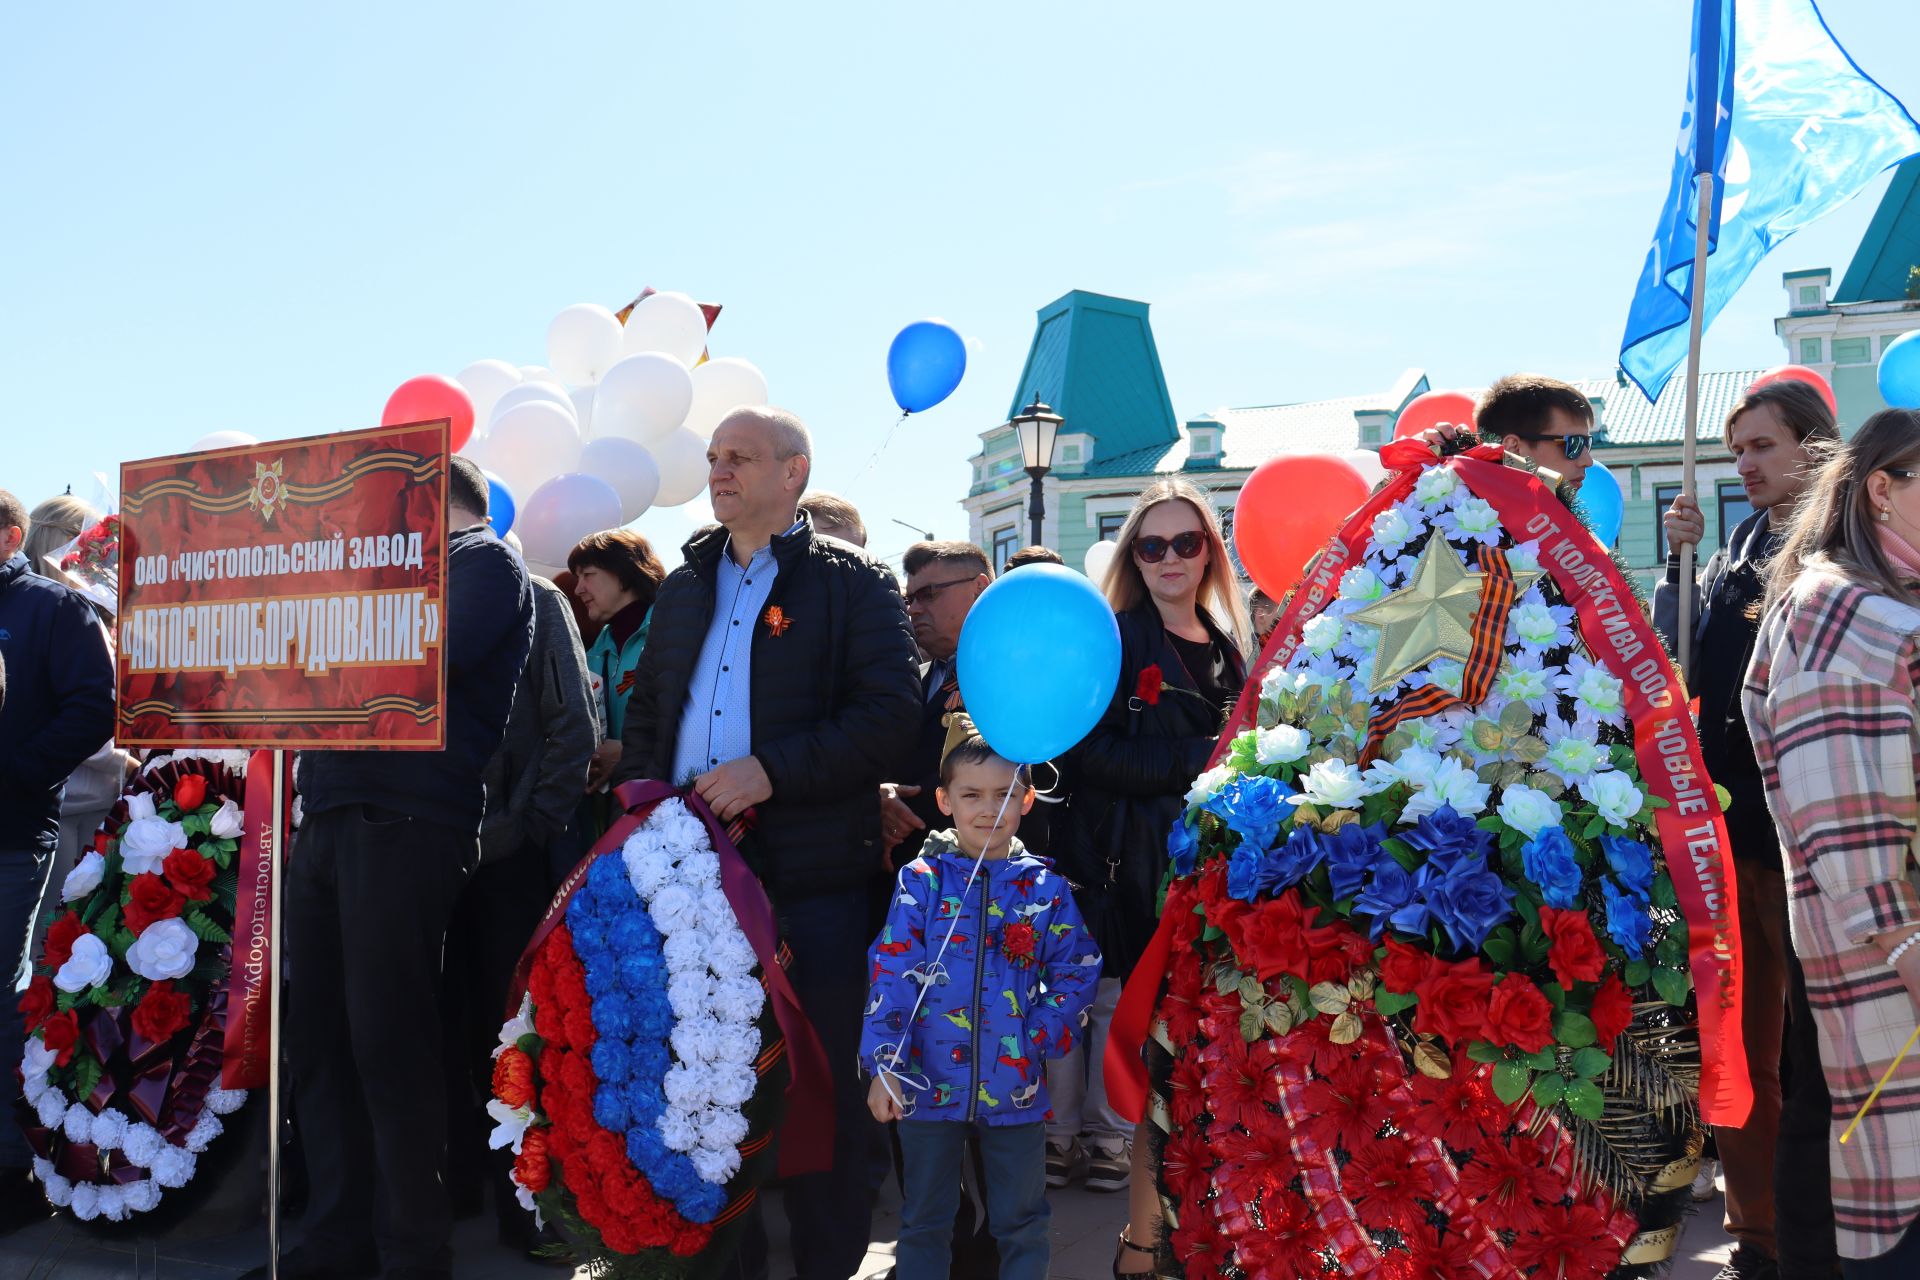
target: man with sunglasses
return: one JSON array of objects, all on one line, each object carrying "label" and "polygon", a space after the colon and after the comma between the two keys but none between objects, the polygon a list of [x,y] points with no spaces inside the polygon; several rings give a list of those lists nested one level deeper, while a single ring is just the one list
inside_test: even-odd
[{"label": "man with sunglasses", "polygon": [[1566,382],[1534,374],[1516,374],[1501,378],[1486,390],[1477,408],[1476,417],[1481,439],[1533,460],[1538,466],[1557,473],[1577,491],[1593,461],[1592,450],[1595,416],[1590,400]]}]

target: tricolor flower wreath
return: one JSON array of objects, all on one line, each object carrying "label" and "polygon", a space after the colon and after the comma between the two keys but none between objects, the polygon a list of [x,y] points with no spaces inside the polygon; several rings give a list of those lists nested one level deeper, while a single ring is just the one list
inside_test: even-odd
[{"label": "tricolor flower wreath", "polygon": [[[1535,542],[1519,542],[1450,466],[1435,466],[1373,521],[1363,558],[1340,579],[1337,598],[1299,628],[1299,648],[1261,680],[1256,719],[1192,788],[1186,818],[1171,835],[1172,876],[1164,901],[1173,946],[1150,1046],[1171,1254],[1188,1280],[1217,1275],[1269,1280],[1341,1275],[1443,1280],[1527,1275],[1572,1280],[1652,1267],[1671,1242],[1697,1149],[1698,1037],[1690,1024],[1687,931],[1653,824],[1656,801],[1641,781],[1614,659],[1590,652]],[[1483,548],[1502,554],[1514,587],[1502,634],[1489,628],[1473,652],[1491,689],[1480,703],[1408,717],[1382,736],[1379,713],[1432,686],[1460,695],[1467,664],[1443,658],[1375,683],[1422,650],[1401,631],[1384,642],[1379,603],[1416,580],[1429,557],[1448,557],[1454,575],[1488,565]]]},{"label": "tricolor flower wreath", "polygon": [[220,1087],[237,874],[235,867],[243,830],[240,806],[248,755],[237,751],[179,751],[147,762],[62,884],[63,909],[50,926],[31,984],[20,1000],[27,1036],[21,1065],[34,1170],[50,1201],[81,1220],[120,1220],[158,1208],[164,1191],[184,1188],[194,1178],[198,1159],[249,1095]]},{"label": "tricolor flower wreath", "polygon": [[599,1275],[693,1274],[720,1266],[730,1254],[731,1237],[721,1241],[773,1167],[772,1137],[786,1082],[784,1047],[750,945],[721,886],[719,862],[702,822],[677,798],[660,802],[620,849],[594,856],[559,921],[537,946],[520,1009],[502,1028],[493,1074],[494,1147],[512,1145],[514,1193],[542,1221],[556,1221],[575,1237]]}]

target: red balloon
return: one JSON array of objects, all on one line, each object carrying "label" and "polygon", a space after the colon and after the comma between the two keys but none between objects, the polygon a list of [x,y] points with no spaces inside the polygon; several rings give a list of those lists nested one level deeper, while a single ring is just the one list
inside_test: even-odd
[{"label": "red balloon", "polygon": [[1369,495],[1369,487],[1345,460],[1329,455],[1272,457],[1255,468],[1240,491],[1234,510],[1233,536],[1236,552],[1254,583],[1276,601],[1295,585],[1309,561]]},{"label": "red balloon", "polygon": [[1819,393],[1831,412],[1837,414],[1837,399],[1828,380],[1811,368],[1796,364],[1788,364],[1771,369],[1761,375],[1748,389],[1750,391],[1774,382],[1791,380],[1808,383]]},{"label": "red balloon", "polygon": [[1429,391],[1410,401],[1400,414],[1396,422],[1394,438],[1401,439],[1413,437],[1441,423],[1448,423],[1472,429],[1475,422],[1475,403],[1469,395],[1455,391]]},{"label": "red balloon", "polygon": [[471,397],[458,381],[436,374],[425,374],[407,380],[392,393],[383,411],[381,426],[388,426],[448,419],[450,423],[450,448],[457,453],[471,439],[475,423],[475,412]]}]

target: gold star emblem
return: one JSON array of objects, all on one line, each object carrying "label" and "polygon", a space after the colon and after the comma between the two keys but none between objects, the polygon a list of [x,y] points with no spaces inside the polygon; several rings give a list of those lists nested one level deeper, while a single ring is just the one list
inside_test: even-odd
[{"label": "gold star emblem", "polygon": [[[1472,655],[1474,615],[1479,610],[1489,574],[1465,568],[1445,538],[1437,530],[1427,543],[1412,577],[1405,587],[1350,615],[1352,621],[1380,628],[1381,633],[1371,690],[1375,694],[1387,689],[1405,675],[1444,658],[1466,663]],[[1525,591],[1538,574],[1515,574],[1516,596]]]}]

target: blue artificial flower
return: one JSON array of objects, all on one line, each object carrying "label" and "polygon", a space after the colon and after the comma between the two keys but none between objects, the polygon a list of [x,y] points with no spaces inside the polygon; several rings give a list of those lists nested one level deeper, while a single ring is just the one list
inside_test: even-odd
[{"label": "blue artificial flower", "polygon": [[1618,889],[1609,881],[1602,881],[1602,889],[1605,900],[1607,929],[1610,937],[1622,950],[1630,961],[1643,958],[1651,931],[1651,918],[1645,901]]},{"label": "blue artificial flower", "polygon": [[1579,904],[1584,875],[1577,861],[1573,844],[1561,826],[1544,827],[1522,849],[1523,870],[1527,878],[1541,890],[1546,905],[1563,910],[1574,908]]},{"label": "blue artificial flower", "polygon": [[1432,917],[1423,898],[1422,889],[1430,874],[1425,867],[1417,874],[1408,871],[1392,858],[1383,854],[1373,866],[1370,879],[1353,904],[1355,915],[1370,915],[1369,936],[1377,942],[1387,923],[1409,935],[1424,936]]},{"label": "blue artificial flower", "polygon": [[1484,856],[1471,856],[1455,850],[1442,868],[1439,858],[1431,859],[1424,869],[1430,876],[1424,888],[1424,901],[1434,920],[1445,930],[1453,946],[1460,951],[1477,951],[1492,930],[1513,916],[1514,890],[1485,865]]},{"label": "blue artificial flower", "polygon": [[1291,818],[1290,806],[1285,802],[1294,791],[1279,779],[1248,773],[1234,779],[1206,802],[1204,808],[1222,818],[1228,827],[1240,835],[1243,844],[1251,844],[1260,849],[1270,849],[1277,839],[1280,830]]},{"label": "blue artificial flower", "polygon": [[1330,836],[1315,837],[1323,855],[1329,874],[1333,895],[1336,899],[1347,899],[1359,893],[1368,873],[1383,856],[1381,846],[1386,834],[1383,824],[1362,825],[1349,822]]},{"label": "blue artificial flower", "polygon": [[1199,840],[1197,834],[1184,818],[1174,821],[1168,835],[1167,847],[1175,876],[1189,876],[1194,872],[1199,850]]},{"label": "blue artificial flower", "polygon": [[[594,1092],[593,1114],[597,1124],[612,1133],[624,1133],[631,1123],[631,1113],[627,1104],[625,1091],[615,1086],[602,1084]],[[596,1043],[596,1052],[600,1044],[609,1042],[601,1041]]]},{"label": "blue artificial flower", "polygon": [[1431,813],[1423,816],[1411,831],[1399,833],[1398,838],[1409,847],[1439,862],[1442,872],[1453,866],[1459,858],[1478,856],[1482,859],[1491,846],[1490,834],[1480,828],[1474,820],[1461,815],[1449,805],[1443,805]]},{"label": "blue artificial flower", "polygon": [[1263,894],[1278,889],[1280,864],[1272,851],[1266,850],[1250,842],[1242,842],[1229,855],[1227,874],[1227,891],[1230,897],[1250,902]]},{"label": "blue artificial flower", "polygon": [[1654,876],[1652,851],[1645,844],[1624,837],[1602,836],[1602,845],[1611,871],[1622,887],[1645,903],[1648,899]]}]

